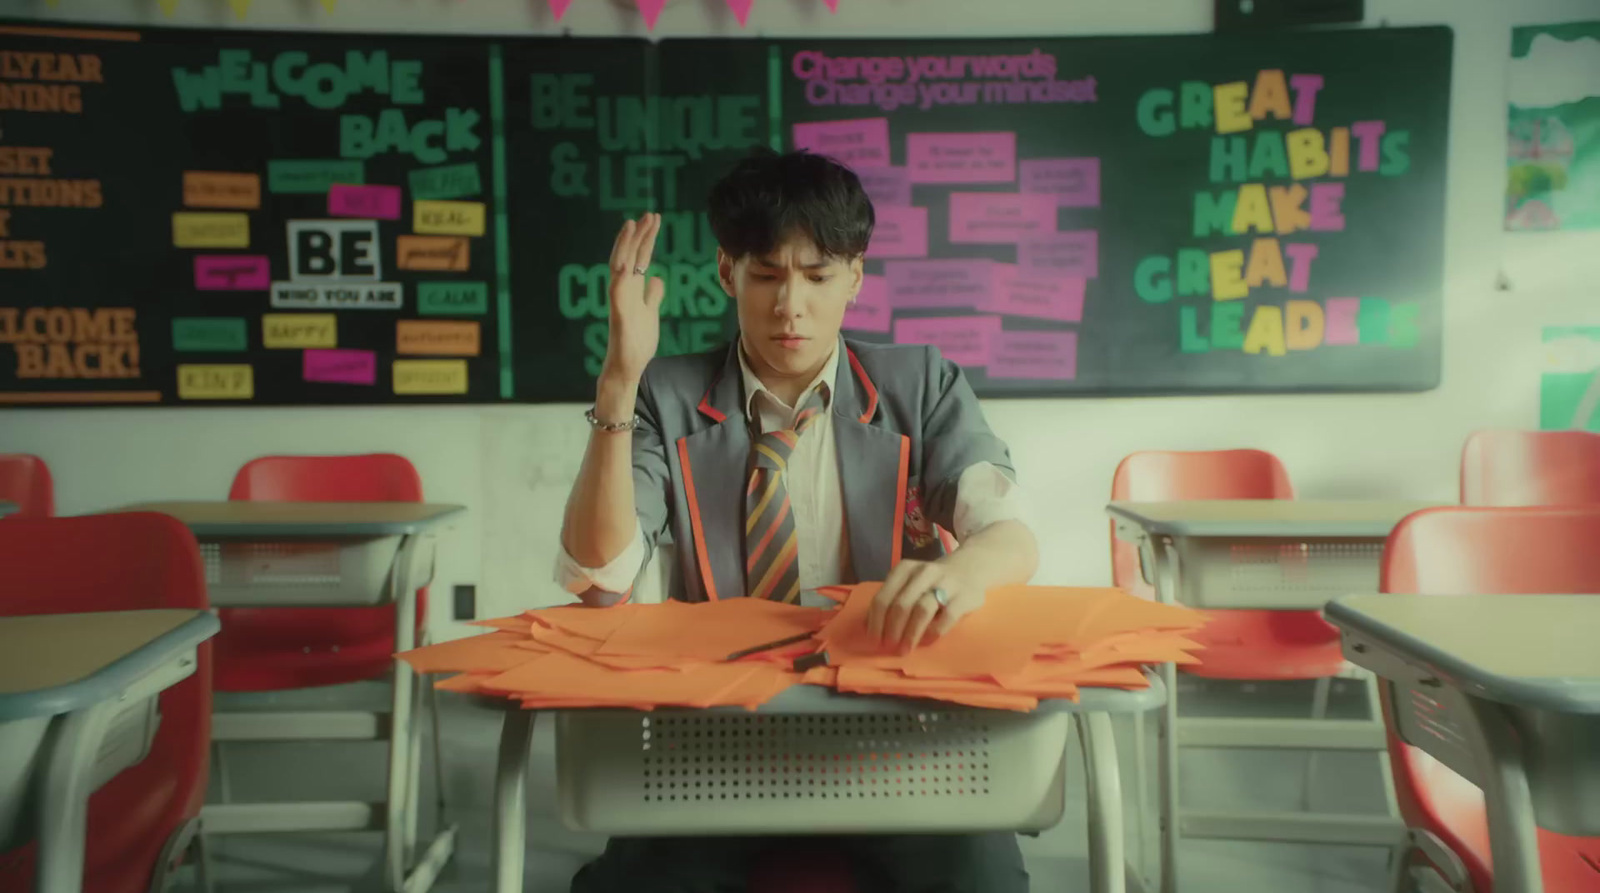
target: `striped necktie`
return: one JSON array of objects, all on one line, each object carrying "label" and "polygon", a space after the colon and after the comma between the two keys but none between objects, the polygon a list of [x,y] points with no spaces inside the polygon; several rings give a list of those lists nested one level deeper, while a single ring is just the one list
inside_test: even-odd
[{"label": "striped necktie", "polygon": [[797,538],[786,479],[788,462],[801,436],[824,409],[826,398],[825,387],[818,387],[804,400],[792,428],[770,431],[756,437],[750,456],[745,515],[746,595],[795,603],[800,591]]}]

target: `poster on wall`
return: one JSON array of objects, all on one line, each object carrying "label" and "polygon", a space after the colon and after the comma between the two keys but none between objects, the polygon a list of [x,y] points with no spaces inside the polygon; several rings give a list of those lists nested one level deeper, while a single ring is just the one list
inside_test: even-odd
[{"label": "poster on wall", "polygon": [[1542,358],[1540,384],[1539,430],[1583,430],[1600,432],[1600,352],[1600,326],[1546,326],[1542,332]]},{"label": "poster on wall", "polygon": [[1507,178],[1504,227],[1511,231],[1586,229],[1600,228],[1600,21],[1513,28],[1509,92]]}]

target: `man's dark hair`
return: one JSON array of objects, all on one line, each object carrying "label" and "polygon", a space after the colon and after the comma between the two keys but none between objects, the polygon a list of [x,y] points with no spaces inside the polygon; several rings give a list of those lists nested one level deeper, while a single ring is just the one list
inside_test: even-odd
[{"label": "man's dark hair", "polygon": [[780,154],[765,148],[740,162],[711,189],[708,212],[710,227],[723,250],[732,258],[769,255],[783,240],[797,233],[809,236],[825,257],[852,259],[865,254],[875,221],[873,208],[855,173],[829,157],[803,152]]}]

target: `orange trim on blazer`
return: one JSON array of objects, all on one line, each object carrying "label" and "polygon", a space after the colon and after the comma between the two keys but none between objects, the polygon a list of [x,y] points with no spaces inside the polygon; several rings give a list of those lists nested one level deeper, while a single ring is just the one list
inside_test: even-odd
[{"label": "orange trim on blazer", "polygon": [[900,435],[901,439],[898,475],[895,488],[896,500],[890,565],[891,569],[901,561],[906,516],[907,486],[908,479],[910,439],[908,435]]},{"label": "orange trim on blazer", "polygon": [[[866,390],[868,399],[866,408],[857,421],[864,423],[870,422],[876,411],[878,400],[878,393],[873,383],[860,363],[854,352],[847,347],[847,356],[852,369]],[[905,455],[903,451],[902,457],[903,469]]]},{"label": "orange trim on blazer", "polygon": [[[713,602],[718,600],[705,543],[688,451],[686,438],[679,438],[678,443],[678,450],[682,468],[683,480],[698,565],[701,575],[703,588],[708,600]],[[702,400],[702,411],[708,409]]]}]

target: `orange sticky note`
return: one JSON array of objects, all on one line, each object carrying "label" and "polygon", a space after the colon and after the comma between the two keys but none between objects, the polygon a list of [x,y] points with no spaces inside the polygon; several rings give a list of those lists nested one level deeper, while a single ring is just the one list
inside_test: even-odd
[{"label": "orange sticky note", "polygon": [[395,255],[397,268],[405,270],[438,271],[464,271],[470,269],[470,242],[466,237],[413,235],[398,235]]},{"label": "orange sticky note", "polygon": [[407,355],[462,356],[478,356],[480,352],[480,324],[475,321],[447,321],[401,320],[396,323],[397,353]]},{"label": "orange sticky note", "polygon": [[516,646],[526,638],[516,633],[498,631],[421,647],[395,655],[420,673],[445,672],[466,672],[496,670],[508,670],[538,657]]},{"label": "orange sticky note", "polygon": [[259,209],[261,204],[261,182],[259,174],[249,173],[186,171],[183,175],[183,188],[184,204],[189,207],[252,210]]}]

